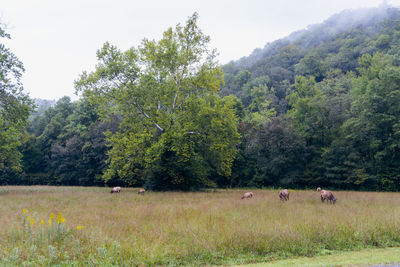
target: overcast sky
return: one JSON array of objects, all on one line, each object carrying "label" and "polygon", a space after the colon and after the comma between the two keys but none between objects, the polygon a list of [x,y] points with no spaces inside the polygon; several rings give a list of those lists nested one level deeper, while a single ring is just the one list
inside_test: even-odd
[{"label": "overcast sky", "polygon": [[[76,100],[73,83],[84,70],[92,71],[96,63],[96,52],[104,42],[108,41],[123,50],[133,46],[138,46],[143,38],[160,39],[164,30],[179,23],[184,24],[187,18],[195,12],[199,12],[199,24],[203,32],[211,36],[211,45],[220,52],[219,60],[221,64],[249,55],[256,48],[264,47],[266,43],[286,36],[294,31],[302,29],[311,24],[321,23],[331,15],[346,9],[378,6],[383,0],[200,0],[125,0],[70,0],[66,1],[56,0],[1,0],[0,11],[0,21],[7,26],[7,32],[11,34],[12,40],[1,40],[23,63],[26,69],[23,79],[25,90],[32,98],[58,99],[66,94]],[[388,3],[399,7],[400,0],[389,0]]]}]

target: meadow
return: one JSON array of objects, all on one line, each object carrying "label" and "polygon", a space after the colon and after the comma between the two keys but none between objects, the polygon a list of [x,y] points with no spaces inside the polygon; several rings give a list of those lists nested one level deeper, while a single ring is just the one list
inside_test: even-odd
[{"label": "meadow", "polygon": [[0,187],[0,265],[46,266],[50,265],[69,266],[101,265],[106,266],[169,265],[227,265],[262,262],[305,256],[327,255],[340,251],[359,250],[365,248],[379,248],[400,246],[400,193],[360,192],[336,191],[337,205],[322,204],[317,191],[291,191],[290,201],[281,204],[277,190],[253,190],[255,198],[242,200],[241,195],[247,190],[219,190],[193,193],[171,192],[148,192],[143,196],[137,194],[138,189],[124,187],[120,194],[110,194],[108,188],[85,187],[47,187],[43,186],[21,187]]}]

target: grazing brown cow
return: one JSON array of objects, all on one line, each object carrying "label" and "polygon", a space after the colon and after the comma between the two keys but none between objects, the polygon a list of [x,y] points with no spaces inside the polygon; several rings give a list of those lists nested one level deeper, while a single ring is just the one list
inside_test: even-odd
[{"label": "grazing brown cow", "polygon": [[110,193],[112,194],[113,193],[120,193],[121,189],[121,187],[114,187],[112,188]]},{"label": "grazing brown cow", "polygon": [[289,199],[289,197],[290,193],[288,189],[284,189],[279,192],[279,197],[282,202],[290,200]]},{"label": "grazing brown cow", "polygon": [[335,198],[333,194],[329,191],[330,194],[327,198],[327,203],[328,201],[332,204],[335,204],[337,199],[338,198]]},{"label": "grazing brown cow", "polygon": [[144,194],[146,190],[142,188],[141,188],[138,193],[139,194],[145,195]]},{"label": "grazing brown cow", "polygon": [[242,199],[246,199],[251,198],[255,195],[251,192],[247,192],[245,193],[244,193],[242,197],[240,198]]},{"label": "grazing brown cow", "polygon": [[319,187],[318,186],[317,191],[320,192],[321,200],[321,202],[325,202],[323,201],[327,200],[327,204],[329,200],[329,203],[334,204],[335,204],[337,199],[334,196],[332,192],[327,190],[323,190]]}]

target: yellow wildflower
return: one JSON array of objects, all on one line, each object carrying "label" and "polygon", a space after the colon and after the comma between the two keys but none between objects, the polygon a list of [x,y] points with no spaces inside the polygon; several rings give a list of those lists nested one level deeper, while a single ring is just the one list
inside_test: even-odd
[{"label": "yellow wildflower", "polygon": [[31,216],[29,216],[25,219],[28,221],[31,221],[32,220]]},{"label": "yellow wildflower", "polygon": [[33,226],[35,224],[35,220],[32,218],[30,221],[30,225]]},{"label": "yellow wildflower", "polygon": [[86,228],[86,227],[81,225],[77,225],[76,229],[77,227],[77,230],[80,230]]},{"label": "yellow wildflower", "polygon": [[66,222],[65,221],[65,219],[60,212],[57,214],[56,220],[58,224]]},{"label": "yellow wildflower", "polygon": [[40,223],[43,225],[44,225],[44,220],[42,218]]},{"label": "yellow wildflower", "polygon": [[48,222],[48,223],[50,227],[52,223],[52,219],[50,218],[49,217]]},{"label": "yellow wildflower", "polygon": [[53,213],[50,214],[50,219],[53,219],[55,216],[55,214]]},{"label": "yellow wildflower", "polygon": [[21,211],[24,213],[28,212],[27,211],[27,209],[25,208]]}]

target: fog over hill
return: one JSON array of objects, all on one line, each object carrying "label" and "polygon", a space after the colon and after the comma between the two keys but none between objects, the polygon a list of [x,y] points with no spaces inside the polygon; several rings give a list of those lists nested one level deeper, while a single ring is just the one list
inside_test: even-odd
[{"label": "fog over hill", "polygon": [[34,118],[39,116],[43,114],[45,110],[46,110],[50,107],[54,106],[56,104],[56,100],[50,100],[44,99],[37,98],[33,99],[34,102],[36,107],[32,112],[30,119],[31,120],[35,119]]},{"label": "fog over hill", "polygon": [[310,25],[305,29],[293,32],[288,36],[267,44],[262,48],[257,48],[247,57],[243,57],[239,60],[229,62],[242,69],[248,67],[253,64],[258,60],[275,55],[282,47],[295,44],[300,47],[305,48],[315,47],[323,42],[329,41],[334,36],[347,31],[353,28],[367,27],[372,25],[376,25],[386,19],[393,17],[397,14],[398,9],[383,2],[379,7],[369,8],[364,8],[355,10],[351,9],[343,10],[342,12],[333,15],[320,24],[316,24]]}]

